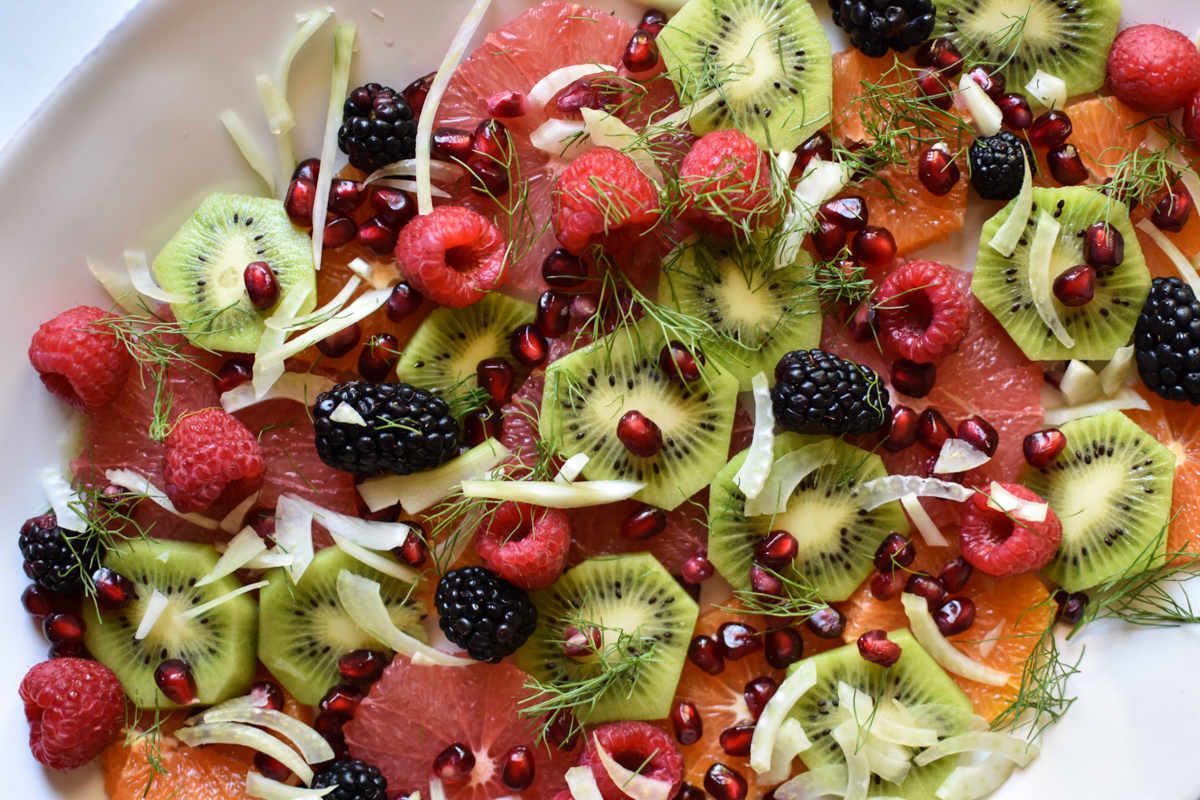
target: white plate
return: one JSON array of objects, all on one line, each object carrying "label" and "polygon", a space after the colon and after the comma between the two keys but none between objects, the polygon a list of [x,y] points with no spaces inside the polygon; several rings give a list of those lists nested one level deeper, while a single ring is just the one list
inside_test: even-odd
[{"label": "white plate", "polygon": [[[104,797],[97,769],[67,774],[45,772],[27,752],[27,727],[15,689],[28,668],[45,657],[46,645],[38,629],[20,610],[17,598],[25,582],[14,540],[21,522],[43,506],[35,472],[58,459],[56,441],[67,414],[45,394],[24,353],[35,326],[71,305],[108,302],[85,268],[86,257],[117,267],[126,247],[155,253],[204,196],[215,191],[264,193],[263,183],[247,168],[217,119],[221,110],[232,106],[258,133],[263,147],[275,152],[265,132],[253,75],[274,71],[278,55],[295,28],[292,16],[318,5],[310,0],[153,0],[138,7],[37,114],[0,156],[0,184],[4,197],[0,237],[9,306],[0,318],[0,338],[9,343],[0,356],[0,453],[11,454],[6,478],[0,486],[0,530],[10,531],[0,575],[9,589],[0,629],[8,653],[0,662],[0,740],[7,798],[80,800]],[[1069,691],[1080,698],[1065,720],[1045,737],[1043,757],[999,791],[996,800],[1127,799],[1194,800],[1200,795],[1200,771],[1193,760],[1200,745],[1200,684],[1194,677],[1200,658],[1200,631],[1124,629],[1098,624],[1082,638],[1088,653]],[[384,4],[379,0],[342,0],[337,19],[358,24],[359,44],[351,86],[372,78],[399,87],[436,67],[468,4],[465,0]],[[330,25],[304,50],[293,71],[291,96],[301,123],[296,135],[297,153],[316,155],[327,100],[331,49]],[[1127,0],[1126,21],[1165,23],[1188,33],[1200,29],[1200,4],[1175,0]],[[948,263],[964,265],[972,248],[963,234],[937,250]],[[523,7],[521,0],[497,0],[483,27],[500,25]],[[642,13],[626,0],[602,3],[631,23]]]}]

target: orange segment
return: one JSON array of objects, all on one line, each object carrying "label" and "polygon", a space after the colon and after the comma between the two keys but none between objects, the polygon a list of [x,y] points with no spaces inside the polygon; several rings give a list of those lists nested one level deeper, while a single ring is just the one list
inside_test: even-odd
[{"label": "orange segment", "polygon": [[105,787],[110,800],[171,800],[176,797],[191,800],[242,800],[249,797],[245,792],[245,778],[252,765],[252,752],[243,748],[209,747],[198,748],[184,747],[171,736],[162,736],[160,753],[154,754],[146,739],[135,740],[129,747],[119,743],[109,747],[101,757],[101,767],[105,777]]},{"label": "orange segment", "polygon": [[[1180,273],[1172,260],[1167,257],[1149,235],[1135,228],[1148,267],[1153,277],[1179,277]],[[1200,216],[1193,210],[1182,230],[1176,233],[1167,231],[1162,232],[1190,260],[1200,253]],[[1149,217],[1150,210],[1140,206],[1132,214],[1133,225]]]},{"label": "orange segment", "polygon": [[[1049,604],[1042,605],[1050,595],[1035,575],[1027,574],[997,582],[977,570],[960,596],[969,597],[976,604],[976,620],[970,630],[951,639],[964,653],[990,667],[1012,673],[1014,677],[1003,687],[988,686],[954,675],[950,675],[975,704],[976,713],[990,720],[1003,711],[1016,696],[1022,661],[1028,658],[1053,613]],[[909,627],[899,597],[886,602],[877,601],[864,583],[841,607],[847,618],[847,626],[843,637],[846,643],[853,643],[863,632],[874,629],[891,630]],[[994,640],[994,646],[985,658],[979,648],[987,640]]]},{"label": "orange segment", "polygon": [[1200,492],[1200,416],[1190,404],[1162,399],[1139,384],[1137,389],[1150,405],[1150,411],[1130,410],[1125,412],[1131,419],[1152,435],[1176,456],[1176,465],[1168,543],[1169,551],[1178,552],[1185,548],[1200,551],[1200,508],[1193,500]]}]

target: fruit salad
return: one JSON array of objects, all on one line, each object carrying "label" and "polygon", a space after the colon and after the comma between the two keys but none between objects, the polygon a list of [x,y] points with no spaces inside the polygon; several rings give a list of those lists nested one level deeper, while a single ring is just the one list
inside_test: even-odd
[{"label": "fruit salad", "polygon": [[[357,29],[324,10],[302,16],[277,75],[255,75],[279,153],[268,156],[235,112],[221,116],[229,134],[276,195],[210,194],[157,254],[128,253],[125,272],[92,267],[112,304],[68,308],[30,332],[29,361],[47,391],[77,415],[68,465],[46,467],[19,534],[26,612],[41,624],[50,651],[20,682],[32,758],[55,771],[100,765],[110,799],[720,800],[889,797],[971,800],[989,795],[1043,754],[1043,735],[1071,706],[1066,642],[1099,620],[1158,626],[1200,621],[1172,587],[1200,571],[1194,408],[1200,404],[1200,176],[1200,49],[1190,35],[1159,25],[1122,25],[1118,0],[691,0],[629,20],[579,4],[545,0],[491,31],[479,27],[491,0],[476,0],[439,68],[349,83]],[[320,153],[295,153],[287,81],[292,57],[313,37],[333,37],[332,98]],[[971,263],[947,263],[928,248],[953,236],[979,241]],[[816,5],[852,45],[835,53]]]}]

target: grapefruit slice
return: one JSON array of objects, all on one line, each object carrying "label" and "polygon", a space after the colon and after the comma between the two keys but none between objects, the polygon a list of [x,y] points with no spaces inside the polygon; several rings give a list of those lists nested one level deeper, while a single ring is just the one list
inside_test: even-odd
[{"label": "grapefruit slice", "polygon": [[1167,546],[1170,552],[1179,552],[1185,549],[1200,552],[1200,509],[1195,502],[1189,502],[1200,490],[1200,418],[1192,405],[1163,399],[1139,384],[1136,390],[1148,401],[1150,411],[1132,410],[1124,412],[1136,423],[1152,435],[1176,456],[1175,481]]}]

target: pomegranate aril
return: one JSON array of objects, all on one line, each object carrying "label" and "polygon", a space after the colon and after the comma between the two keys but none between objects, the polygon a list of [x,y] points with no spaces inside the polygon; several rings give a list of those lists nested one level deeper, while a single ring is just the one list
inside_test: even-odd
[{"label": "pomegranate aril", "polygon": [[783,581],[777,574],[757,564],[752,564],[750,568],[750,582],[752,591],[761,595],[782,596],[784,592]]},{"label": "pomegranate aril", "polygon": [[511,138],[507,127],[501,122],[494,120],[484,120],[477,125],[474,135],[473,150],[487,161],[497,164],[505,164],[508,160],[508,155],[511,150]]},{"label": "pomegranate aril", "polygon": [[1032,111],[1027,99],[1021,94],[1013,93],[1003,95],[996,100],[997,106],[1001,109],[1003,122],[1007,126],[1016,130],[1027,130],[1033,123]]},{"label": "pomegranate aril", "polygon": [[958,165],[944,145],[936,145],[920,154],[918,165],[918,177],[923,186],[932,194],[939,197],[948,194],[960,180],[961,172]]},{"label": "pomegranate aril", "polygon": [[347,354],[359,344],[362,334],[362,328],[357,322],[317,342],[316,346],[323,355],[329,358],[339,358]]},{"label": "pomegranate aril", "polygon": [[1006,87],[1006,79],[1002,73],[993,71],[985,67],[977,66],[968,71],[968,77],[982,88],[993,101],[997,101],[1004,95]]},{"label": "pomegranate aril", "polygon": [[939,630],[943,636],[948,637],[962,633],[971,628],[975,620],[976,610],[974,602],[968,598],[956,597],[947,600],[932,613],[933,618]]},{"label": "pomegranate aril", "polygon": [[1065,186],[1074,186],[1082,183],[1088,179],[1090,175],[1074,145],[1068,143],[1052,148],[1047,154],[1046,159],[1050,173],[1059,184]]},{"label": "pomegranate aril", "polygon": [[82,617],[74,613],[68,612],[55,612],[43,618],[43,632],[47,640],[54,644],[81,642],[86,629],[86,625]]},{"label": "pomegranate aril", "polygon": [[428,549],[423,536],[424,531],[413,523],[409,523],[410,529],[403,543],[391,551],[400,562],[412,568],[419,568],[426,563],[428,556]]},{"label": "pomegranate aril", "polygon": [[873,563],[877,570],[890,573],[911,565],[915,559],[916,553],[912,540],[908,537],[898,533],[890,533],[880,545],[873,557]]},{"label": "pomegranate aril", "polygon": [[567,295],[553,290],[549,290],[541,295],[538,302],[535,324],[539,331],[547,338],[557,338],[567,332],[570,322],[571,298]]},{"label": "pomegranate aril", "polygon": [[610,79],[585,77],[578,79],[561,91],[555,99],[555,106],[561,114],[577,117],[583,108],[612,112],[619,106],[622,89]]},{"label": "pomegranate aril", "polygon": [[679,701],[673,707],[670,714],[670,718],[676,739],[684,746],[694,744],[703,736],[703,719],[694,703],[687,701]]},{"label": "pomegranate aril", "polygon": [[748,785],[744,777],[735,770],[717,761],[705,773],[704,784],[705,790],[716,800],[745,800],[748,794]]},{"label": "pomegranate aril", "polygon": [[22,604],[27,613],[36,619],[41,620],[56,612],[78,610],[78,604],[66,596],[38,584],[31,584],[23,591],[21,599]]},{"label": "pomegranate aril", "polygon": [[860,196],[850,196],[829,201],[820,206],[819,213],[823,218],[836,224],[847,232],[856,232],[863,229],[869,221],[869,209],[864,198]]},{"label": "pomegranate aril", "polygon": [[889,640],[885,631],[879,630],[870,630],[863,633],[857,640],[857,646],[860,654],[863,659],[886,668],[893,666],[898,662],[902,653],[900,645]]},{"label": "pomegranate aril", "polygon": [[248,360],[236,358],[228,359],[218,370],[214,378],[214,385],[218,394],[224,394],[253,379],[253,364]]},{"label": "pomegranate aril", "polygon": [[1031,466],[1038,469],[1046,469],[1059,457],[1066,445],[1067,441],[1065,435],[1057,429],[1049,429],[1028,434],[1023,442],[1023,451],[1026,462]]},{"label": "pomegranate aril", "polygon": [[656,9],[650,9],[645,12],[638,25],[638,29],[646,31],[652,35],[657,36],[669,21],[667,16],[663,11]]},{"label": "pomegranate aril", "polygon": [[529,109],[529,102],[525,93],[511,90],[505,90],[492,94],[486,98],[486,104],[489,116],[493,118],[517,118],[525,115]]},{"label": "pomegranate aril", "polygon": [[689,660],[703,671],[711,675],[720,674],[725,668],[724,658],[715,640],[711,637],[704,635],[700,635],[693,638],[689,644],[688,653]]},{"label": "pomegranate aril", "polygon": [[546,743],[563,752],[569,752],[577,746],[581,729],[572,714],[568,711],[561,711],[548,721],[544,733],[544,739]]},{"label": "pomegranate aril", "polygon": [[362,691],[354,686],[342,684],[332,687],[319,703],[318,708],[324,714],[343,718],[347,720],[353,717],[364,696]]},{"label": "pomegranate aril", "polygon": [[563,290],[570,289],[577,287],[582,283],[586,275],[586,268],[578,257],[573,255],[561,247],[553,250],[547,255],[542,264],[541,272],[543,281],[551,288]]},{"label": "pomegranate aril", "polygon": [[692,557],[685,562],[681,569],[681,577],[685,584],[695,586],[712,577],[715,572],[715,569],[704,553]]},{"label": "pomegranate aril", "polygon": [[249,694],[252,700],[260,707],[278,711],[284,711],[285,700],[283,692],[280,686],[272,681],[259,681],[252,685]]},{"label": "pomegranate aril", "polygon": [[338,715],[328,714],[319,714],[316,718],[313,724],[314,729],[324,738],[332,744],[334,739],[342,736],[344,727],[350,719]]},{"label": "pomegranate aril", "polygon": [[399,323],[420,308],[424,299],[423,295],[407,282],[401,282],[394,287],[384,307],[385,314],[390,322]]},{"label": "pomegranate aril", "polygon": [[502,762],[501,779],[508,790],[515,792],[520,792],[529,788],[532,784],[536,773],[534,752],[527,746],[522,745],[513,747],[505,754]]},{"label": "pomegranate aril", "polygon": [[841,612],[831,607],[817,609],[804,623],[812,633],[820,638],[827,639],[837,639],[841,637],[846,625],[846,618]]},{"label": "pomegranate aril", "polygon": [[917,65],[922,67],[939,70],[948,77],[955,77],[960,73],[963,65],[963,57],[959,50],[946,38],[939,37],[925,42],[916,51],[915,58]]},{"label": "pomegranate aril", "polygon": [[763,649],[763,643],[754,628],[746,624],[738,622],[726,622],[719,626],[716,637],[716,641],[724,658],[728,660],[738,660],[750,654]]},{"label": "pomegranate aril", "polygon": [[961,439],[990,457],[995,455],[999,442],[999,435],[994,426],[980,416],[974,415],[964,420],[959,424],[956,434],[956,438]]},{"label": "pomegranate aril", "polygon": [[917,441],[921,446],[934,453],[939,453],[945,442],[956,434],[939,410],[928,408],[919,415],[917,430]]},{"label": "pomegranate aril", "polygon": [[633,456],[640,458],[649,458],[655,456],[663,447],[663,435],[659,426],[639,411],[631,410],[623,415],[620,419],[617,426],[617,438]]},{"label": "pomegranate aril", "polygon": [[280,295],[280,285],[276,274],[267,263],[262,261],[256,261],[249,264],[244,270],[243,277],[245,288],[252,305],[259,310],[265,310],[271,308],[278,302]]},{"label": "pomegranate aril", "polygon": [[397,226],[384,215],[378,214],[367,219],[357,229],[357,240],[359,244],[376,255],[389,255],[394,252],[399,233]]},{"label": "pomegranate aril", "polygon": [[755,559],[759,564],[775,569],[779,569],[790,565],[798,554],[798,541],[791,533],[781,530],[775,530],[760,539],[754,546],[753,550]]},{"label": "pomegranate aril", "polygon": [[398,340],[389,333],[378,333],[373,336],[360,352],[358,363],[359,374],[367,381],[374,384],[378,384],[382,382],[388,377],[400,356]]},{"label": "pomegranate aril", "polygon": [[871,593],[877,600],[885,602],[892,599],[902,592],[905,581],[904,574],[900,572],[875,572],[870,581],[869,588]]},{"label": "pomegranate aril", "polygon": [[323,248],[330,250],[339,248],[354,240],[358,233],[358,227],[353,219],[346,217],[336,217],[328,220],[325,225],[322,238]]},{"label": "pomegranate aril", "polygon": [[797,161],[793,169],[798,171],[802,174],[814,157],[819,157],[822,161],[833,161],[833,142],[827,132],[819,131],[800,145],[796,151]]},{"label": "pomegranate aril", "polygon": [[90,658],[83,641],[76,641],[74,642],[53,643],[48,649],[47,654],[48,659],[65,658]]},{"label": "pomegranate aril", "polygon": [[856,260],[864,267],[877,267],[885,265],[891,262],[895,256],[897,248],[893,235],[885,228],[874,226],[866,226],[854,235],[851,245],[851,250]]},{"label": "pomegranate aril", "polygon": [[599,654],[603,643],[603,634],[599,628],[594,626],[585,626],[587,630],[581,630],[575,626],[568,626],[563,633],[563,654],[571,658],[577,658]]},{"label": "pomegranate aril", "polygon": [[433,765],[434,775],[446,785],[458,785],[468,781],[475,766],[476,761],[475,756],[470,749],[459,743],[453,743],[436,756]]},{"label": "pomegranate aril", "polygon": [[952,90],[945,77],[940,73],[936,71],[922,69],[918,71],[915,82],[920,92],[927,101],[943,111],[948,111],[953,105]]},{"label": "pomegranate aril", "polygon": [[154,680],[161,693],[170,701],[181,706],[189,706],[197,701],[197,688],[190,666],[185,662],[179,659],[169,659],[158,665],[154,673]]},{"label": "pomegranate aril", "polygon": [[499,198],[508,194],[510,187],[510,180],[508,171],[502,164],[485,157],[474,157],[468,161],[467,166],[470,176],[471,189],[477,194],[484,197]]},{"label": "pomegranate aril", "polygon": [[349,216],[359,209],[367,200],[367,191],[361,181],[334,178],[330,187],[327,208],[328,212],[336,216]]},{"label": "pomegranate aril", "polygon": [[394,227],[399,228],[416,216],[417,208],[415,201],[404,191],[390,187],[372,186],[370,194],[370,207]]},{"label": "pomegranate aril", "polygon": [[435,129],[432,135],[431,154],[433,158],[446,161],[464,163],[469,159],[474,152],[475,146],[475,134],[470,131],[446,127]]},{"label": "pomegranate aril", "polygon": [[628,43],[622,57],[622,64],[632,73],[640,73],[648,71],[656,66],[659,60],[659,51],[654,35],[647,31],[641,30],[635,30]]},{"label": "pomegranate aril", "polygon": [[845,246],[847,235],[845,229],[835,222],[818,215],[815,226],[811,232],[811,237],[813,245],[821,259],[827,261],[832,259],[840,253]]},{"label": "pomegranate aril", "polygon": [[847,329],[855,342],[861,343],[877,341],[879,332],[878,311],[869,299],[861,302],[847,321]]},{"label": "pomegranate aril", "polygon": [[549,346],[546,338],[538,328],[531,322],[518,327],[513,333],[510,342],[510,352],[517,361],[527,367],[537,367],[544,363],[549,356]]},{"label": "pomegranate aril", "polygon": [[777,669],[785,669],[803,657],[804,645],[803,639],[797,631],[789,626],[768,631],[764,635],[765,657],[768,664]]},{"label": "pomegranate aril", "polygon": [[1089,598],[1084,592],[1067,593],[1063,590],[1057,590],[1054,595],[1054,599],[1057,605],[1055,616],[1055,621],[1074,626],[1081,622],[1084,616]]},{"label": "pomegranate aril", "polygon": [[500,410],[510,402],[515,388],[516,370],[507,359],[500,357],[495,357],[479,361],[476,368],[476,384],[487,393],[489,398],[488,405],[495,410]]},{"label": "pomegranate aril", "polygon": [[365,649],[350,651],[338,659],[338,671],[344,681],[352,685],[369,685],[379,680],[390,661],[384,653]]},{"label": "pomegranate aril", "polygon": [[1050,110],[1035,119],[1029,129],[1028,136],[1031,145],[1042,147],[1056,147],[1065,143],[1074,129],[1068,115],[1060,110]]},{"label": "pomegranate aril", "polygon": [[414,115],[420,115],[429,91],[436,76],[436,72],[432,72],[415,80],[403,89],[400,94],[412,109]]},{"label": "pomegranate aril", "polygon": [[898,392],[909,397],[922,398],[928,395],[934,387],[936,380],[936,365],[932,363],[924,364],[918,364],[907,359],[900,359],[891,365],[891,382],[894,389]]},{"label": "pomegranate aril", "polygon": [[719,735],[719,742],[722,749],[727,755],[738,757],[749,756],[751,744],[755,729],[755,725],[741,725],[726,729]]},{"label": "pomegranate aril", "polygon": [[253,759],[254,768],[262,775],[267,778],[279,782],[284,782],[292,775],[291,770],[272,757],[260,752],[256,752]]},{"label": "pomegranate aril", "polygon": [[746,683],[743,689],[743,698],[752,717],[757,721],[770,700],[778,690],[778,683],[769,676],[760,676]]},{"label": "pomegranate aril", "polygon": [[880,433],[882,447],[889,452],[899,452],[910,447],[916,442],[918,416],[914,409],[901,405],[892,409],[887,423]]},{"label": "pomegranate aril", "polygon": [[108,612],[115,612],[120,610],[136,597],[136,588],[132,581],[112,569],[105,567],[101,567],[91,574],[95,593],[94,598],[97,605],[101,610]]},{"label": "pomegranate aril", "polygon": [[939,573],[938,580],[948,593],[956,593],[962,591],[973,573],[974,567],[961,556],[956,556],[948,561]]},{"label": "pomegranate aril", "polygon": [[1193,204],[1193,199],[1188,191],[1181,187],[1171,189],[1158,199],[1150,216],[1150,220],[1154,226],[1161,230],[1180,233],[1189,218]]},{"label": "pomegranate aril", "polygon": [[315,181],[299,178],[291,181],[284,202],[284,208],[291,222],[298,227],[311,228],[313,223],[313,209],[316,191]]},{"label": "pomegranate aril", "polygon": [[623,522],[621,528],[621,536],[632,541],[646,541],[660,534],[666,529],[668,522],[666,513],[663,509],[648,505],[644,506],[630,513]]},{"label": "pomegranate aril", "polygon": [[908,577],[904,591],[908,593],[917,595],[925,599],[928,607],[931,612],[935,610],[945,601],[947,594],[945,587],[936,579],[924,573],[911,573]]},{"label": "pomegranate aril", "polygon": [[671,341],[668,345],[664,345],[659,355],[658,363],[663,374],[672,382],[684,382],[691,383],[699,380],[701,376],[701,368],[706,362],[704,355],[699,349],[688,350],[680,341]]},{"label": "pomegranate aril", "polygon": [[1085,263],[1097,269],[1114,268],[1121,265],[1124,259],[1124,243],[1123,236],[1117,228],[1105,222],[1098,222],[1091,225],[1086,229],[1084,239]]},{"label": "pomegranate aril", "polygon": [[320,158],[310,158],[302,161],[295,168],[291,176],[291,180],[306,180],[315,183],[319,177],[320,165]]},{"label": "pomegranate aril", "polygon": [[1053,293],[1057,300],[1064,305],[1070,307],[1079,307],[1088,304],[1094,297],[1097,275],[1096,269],[1085,264],[1075,266],[1058,276],[1053,283]]}]

